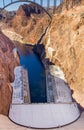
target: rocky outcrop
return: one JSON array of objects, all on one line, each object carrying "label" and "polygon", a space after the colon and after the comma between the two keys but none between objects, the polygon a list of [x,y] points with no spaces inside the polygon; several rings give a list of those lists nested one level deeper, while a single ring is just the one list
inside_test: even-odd
[{"label": "rocky outcrop", "polygon": [[37,6],[38,5],[30,4],[24,4],[20,6],[16,14],[19,15],[30,17],[32,13],[33,14],[42,14],[44,12],[42,8]]},{"label": "rocky outcrop", "polygon": [[47,58],[53,63],[60,66],[63,70],[66,76],[66,78],[68,82],[70,87],[73,91],[73,97],[80,105],[84,107],[84,37],[84,5],[80,5],[80,6],[74,8],[69,10],[69,11],[64,10],[61,15],[57,14],[54,15],[50,28],[49,28],[45,37],[43,41],[43,44],[45,48],[45,58]]},{"label": "rocky outcrop", "polygon": [[11,20],[12,20],[16,13],[16,11],[8,11],[4,9],[5,10],[0,9],[0,21],[2,21],[6,23],[6,24]]},{"label": "rocky outcrop", "polygon": [[2,33],[1,31],[0,34],[0,114],[8,115],[9,108],[11,101],[12,89],[10,83],[13,82],[14,78],[14,67],[18,65],[19,65],[19,60],[18,56],[17,58],[14,58],[14,56],[12,50],[14,46],[12,42],[3,34]]},{"label": "rocky outcrop", "polygon": [[23,37],[23,39],[27,44],[27,42],[30,43],[34,44],[37,43],[37,42],[42,34],[45,30],[46,28],[49,24],[50,20],[49,16],[46,16],[48,15],[44,13],[42,9],[37,6],[32,4],[30,5],[23,4],[25,5],[21,5],[18,10],[14,18],[10,23],[10,27],[14,28],[15,32],[19,34]]},{"label": "rocky outcrop", "polygon": [[57,12],[58,14],[62,12],[64,10],[68,10],[77,6],[81,4],[83,4],[83,0],[61,0],[60,3],[62,3],[58,6],[57,6],[56,10],[56,14]]}]

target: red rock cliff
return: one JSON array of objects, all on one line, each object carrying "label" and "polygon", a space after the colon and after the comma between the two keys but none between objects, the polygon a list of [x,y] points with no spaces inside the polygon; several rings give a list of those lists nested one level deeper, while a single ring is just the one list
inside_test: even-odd
[{"label": "red rock cliff", "polygon": [[14,46],[12,42],[4,35],[0,32],[0,114],[3,114],[8,115],[9,107],[11,102],[11,98],[12,90],[10,83],[11,82],[14,80],[14,67],[17,65],[19,65],[19,60],[16,60],[19,58],[15,59],[12,51],[12,50]]}]

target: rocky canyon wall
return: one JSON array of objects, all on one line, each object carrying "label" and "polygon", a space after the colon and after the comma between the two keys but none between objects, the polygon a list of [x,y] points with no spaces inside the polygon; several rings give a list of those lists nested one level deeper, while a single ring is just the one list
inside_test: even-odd
[{"label": "rocky canyon wall", "polygon": [[[73,91],[73,97],[80,105],[84,107],[84,37],[84,0],[81,0],[81,5],[78,6],[76,5],[68,10],[63,5],[63,12],[60,14],[54,14],[51,25],[50,26],[45,36],[42,41],[42,43],[44,46],[41,50],[42,54],[46,54],[45,55],[45,58],[48,58],[53,64],[58,65],[62,68],[65,74],[70,87]],[[21,5],[16,13],[16,14],[11,21],[7,21],[8,27],[5,28],[8,30],[10,29],[8,28],[12,28],[15,33],[21,36],[22,40],[26,42],[36,44],[39,38],[45,30],[45,28],[49,25],[50,21],[49,17],[40,9],[39,10],[36,6],[32,6],[24,5],[22,7]],[[19,64],[19,60],[15,59],[12,52],[13,46],[14,46],[12,42],[4,35],[0,32],[0,113],[7,115],[8,113],[9,108],[11,100],[12,89],[11,88],[10,82],[12,82],[14,78],[14,74],[13,71],[15,66]],[[46,52],[44,53],[42,51],[42,49]],[[10,33],[9,36],[10,38]]]},{"label": "rocky canyon wall", "polygon": [[14,67],[18,65],[19,65],[19,59],[18,57],[16,58],[15,59],[12,51],[12,50],[14,46],[14,44],[8,39],[10,38],[7,38],[1,31],[0,33],[0,114],[8,115],[9,107],[11,102],[12,88],[10,83],[13,82],[14,78]]},{"label": "rocky canyon wall", "polygon": [[70,87],[73,91],[73,97],[80,105],[84,107],[84,6],[82,3],[81,5],[70,9],[69,11],[65,10],[60,14],[55,14],[52,21],[51,25],[48,30],[46,35],[43,40],[42,43],[45,47],[46,58],[49,58],[50,61],[55,64],[60,66],[63,70],[66,76],[66,78],[68,82]]},{"label": "rocky canyon wall", "polygon": [[44,12],[41,8],[35,5],[31,4],[30,5],[24,4],[25,5],[21,5],[17,11],[15,16],[14,17],[10,23],[9,21],[9,27],[14,29],[15,32],[19,34],[23,37],[23,41],[26,43],[30,43],[34,44],[37,43],[37,42],[41,36],[45,31],[46,27],[49,25],[50,21],[50,20],[49,16],[45,13]]}]

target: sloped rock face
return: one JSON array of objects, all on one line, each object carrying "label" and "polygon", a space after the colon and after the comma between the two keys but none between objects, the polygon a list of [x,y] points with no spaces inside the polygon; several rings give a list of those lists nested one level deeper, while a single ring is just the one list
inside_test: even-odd
[{"label": "sloped rock face", "polygon": [[28,5],[24,4],[26,5],[21,5],[18,10],[13,20],[11,21],[10,26],[10,27],[14,28],[15,32],[21,35],[22,37],[23,35],[23,40],[26,42],[34,44],[37,43],[37,42],[42,34],[45,30],[46,28],[49,24],[50,20],[49,16],[46,16],[48,15],[44,13],[43,10],[35,5],[31,4],[32,5]]},{"label": "sloped rock face", "polygon": [[51,26],[48,30],[46,35],[43,41],[43,43],[45,47],[46,56],[45,57],[50,59],[52,63],[53,63],[57,65],[61,66],[61,67],[66,75],[66,79],[67,79],[71,89],[73,90],[73,96],[76,101],[82,106],[84,107],[84,5],[80,5],[80,6],[73,8],[75,9],[71,9],[68,11],[64,10],[60,16],[59,14],[57,15],[55,14],[53,18]]},{"label": "sloped rock face", "polygon": [[19,65],[19,60],[18,56],[17,58],[14,58],[14,56],[12,50],[14,46],[12,42],[4,35],[0,32],[0,114],[8,115],[9,108],[11,101],[12,89],[10,83],[11,82],[13,82],[14,78],[14,67],[18,65]]}]

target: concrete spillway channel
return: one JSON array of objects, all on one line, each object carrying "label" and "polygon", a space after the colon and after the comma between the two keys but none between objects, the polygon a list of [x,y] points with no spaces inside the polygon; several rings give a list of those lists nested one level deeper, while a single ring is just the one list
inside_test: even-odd
[{"label": "concrete spillway channel", "polygon": [[[24,70],[24,68],[20,66],[21,67],[16,67],[14,73],[15,71],[15,80],[13,84],[12,82],[13,90],[13,95],[12,102],[9,113],[9,117],[12,121],[16,123],[27,127],[38,128],[51,128],[63,126],[73,122],[78,119],[78,118],[80,115],[80,113],[76,103],[72,101],[71,92],[64,78],[64,74],[62,72],[59,68],[60,67],[50,66],[46,69],[46,82],[47,98],[47,102],[45,103],[34,103],[32,104],[30,100],[29,84],[28,81],[26,70]],[[61,72],[61,76],[60,74]]]}]

